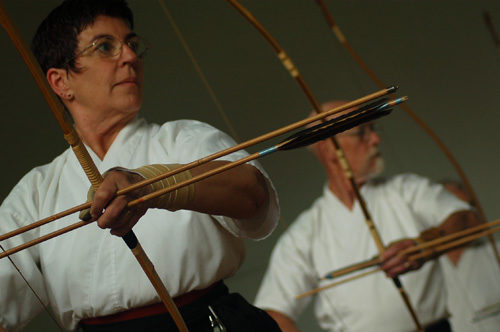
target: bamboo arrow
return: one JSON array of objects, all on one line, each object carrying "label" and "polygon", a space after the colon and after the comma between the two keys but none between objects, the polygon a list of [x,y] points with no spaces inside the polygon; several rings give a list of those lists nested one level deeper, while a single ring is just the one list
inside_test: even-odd
[{"label": "bamboo arrow", "polygon": [[[500,219],[492,222],[480,225],[461,231],[402,250],[398,255],[408,255],[408,261],[417,261],[433,259],[449,251],[466,245],[473,241],[482,237],[489,236],[500,231]],[[343,268],[330,272],[318,280],[330,280],[365,269],[373,267],[377,268],[351,276],[324,286],[313,289],[296,296],[296,299],[300,299],[334,287],[347,282],[355,280],[382,270],[379,266],[381,262],[380,257],[377,256],[369,260],[347,266]]]},{"label": "bamboo arrow", "polygon": [[[378,106],[363,110],[359,110],[349,113],[348,116],[344,116],[337,118],[295,134],[284,140],[280,143],[220,167],[214,169],[172,186],[141,197],[128,203],[126,208],[130,208],[144,202],[155,198],[206,178],[223,172],[227,170],[248,162],[275,152],[289,150],[317,142],[329,135],[334,135],[340,132],[347,130],[367,121],[371,121],[375,118],[388,115],[391,107],[404,101],[407,98],[398,98]],[[89,222],[81,221],[73,224],[30,241],[8,250],[0,254],[0,259],[45,241],[89,224]],[[44,224],[66,215],[71,214],[66,212],[74,213],[89,207],[91,203],[84,203],[43,220]],[[27,227],[2,235],[0,239],[5,239],[19,234],[39,226],[43,223],[39,221]]]}]

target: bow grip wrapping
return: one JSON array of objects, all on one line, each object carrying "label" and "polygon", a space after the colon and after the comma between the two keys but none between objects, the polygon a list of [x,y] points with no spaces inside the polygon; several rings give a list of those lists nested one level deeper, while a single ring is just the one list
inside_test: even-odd
[{"label": "bow grip wrapping", "polygon": [[73,127],[69,132],[64,134],[64,137],[71,147],[84,171],[91,183],[93,188],[97,190],[97,189],[102,182],[103,178],[99,172],[96,166],[93,162],[86,148],[74,129]]}]

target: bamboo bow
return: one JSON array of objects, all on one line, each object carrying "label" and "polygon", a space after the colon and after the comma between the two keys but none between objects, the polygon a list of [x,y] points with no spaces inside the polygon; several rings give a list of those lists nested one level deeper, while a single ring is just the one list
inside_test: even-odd
[{"label": "bamboo bow", "polygon": [[492,38],[495,46],[498,51],[500,52],[500,37],[492,21],[490,13],[488,11],[484,11],[483,14],[483,18],[486,26],[489,31]]},{"label": "bamboo bow", "polygon": [[[408,115],[438,146],[452,165],[459,176],[471,198],[482,220],[484,221],[488,220],[471,184],[463,169],[450,151],[443,142],[431,128],[406,104],[401,106]],[[330,28],[338,40],[347,51],[356,63],[378,87],[384,87],[383,83],[378,77],[369,67],[352,47],[339,27],[334,20],[325,3],[324,0],[315,0],[319,6]],[[500,255],[496,246],[494,238],[490,235],[488,238],[499,266],[500,266]]]},{"label": "bamboo bow", "polygon": [[[7,13],[2,1],[0,0],[0,19],[3,27],[9,36],[22,57],[49,105],[64,134],[64,137],[73,150],[85,173],[96,190],[103,181],[102,177],[81,140],[65,115],[64,108],[50,88],[43,74],[34,57],[26,45],[20,34]],[[123,238],[127,245],[131,250],[169,312],[178,328],[182,332],[187,331],[186,325],[176,306],[159,276],[155,270],[153,265],[145,253],[132,230],[131,229]]]},{"label": "bamboo bow", "polygon": [[[226,0],[257,29],[262,36],[270,45],[276,53],[283,65],[294,79],[304,93],[306,97],[317,113],[322,113],[320,105],[305,82],[294,63],[279,44],[272,36],[253,16],[250,12],[235,0]],[[333,146],[346,177],[349,181],[362,209],[365,220],[375,243],[380,254],[384,253],[385,247],[369,213],[365,202],[354,179],[353,173],[343,151],[334,136],[328,140]],[[415,311],[403,286],[398,277],[392,279],[402,298],[416,326],[419,331],[423,330]]]}]

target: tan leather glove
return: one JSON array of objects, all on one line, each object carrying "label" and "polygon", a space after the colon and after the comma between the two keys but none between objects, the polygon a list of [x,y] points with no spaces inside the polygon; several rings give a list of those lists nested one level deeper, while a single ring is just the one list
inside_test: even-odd
[{"label": "tan leather glove", "polygon": [[[153,207],[166,209],[173,211],[186,207],[188,203],[194,199],[195,189],[194,183],[163,195],[153,200],[151,204]],[[181,166],[180,164],[154,164],[143,166],[131,171],[142,175],[144,178],[149,179],[177,168]],[[151,191],[154,192],[185,181],[192,178],[191,172],[187,170],[153,183],[151,185]]]},{"label": "tan leather glove", "polygon": [[[195,187],[193,183],[153,199],[150,203],[151,207],[166,209],[173,211],[186,207],[188,203],[194,199]],[[172,170],[181,166],[180,164],[153,164],[143,166],[136,169],[127,169],[119,167],[113,168],[104,173],[104,177],[109,171],[118,171],[129,172],[141,175],[144,179],[149,179]],[[191,172],[187,170],[150,184],[150,192],[154,192],[188,180],[192,178]],[[91,220],[90,208],[81,211],[79,215],[80,219],[86,221]],[[95,194],[95,189],[91,186],[87,194],[87,202],[92,202]]]}]

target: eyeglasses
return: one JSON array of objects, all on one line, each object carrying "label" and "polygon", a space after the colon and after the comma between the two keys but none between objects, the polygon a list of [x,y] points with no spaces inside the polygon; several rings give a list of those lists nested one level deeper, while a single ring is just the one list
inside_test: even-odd
[{"label": "eyeglasses", "polygon": [[338,135],[339,136],[357,136],[362,140],[366,140],[369,136],[372,133],[376,133],[377,131],[377,127],[376,127],[374,122],[370,122],[370,123],[363,124],[355,128],[350,131],[347,131]]},{"label": "eyeglasses", "polygon": [[112,58],[122,53],[124,43],[136,54],[138,58],[142,59],[150,47],[150,43],[144,38],[137,35],[134,35],[130,37],[124,42],[113,36],[107,35],[95,39],[92,43],[76,54],[66,62],[66,66],[71,61],[83,55],[94,57],[107,58]]}]

